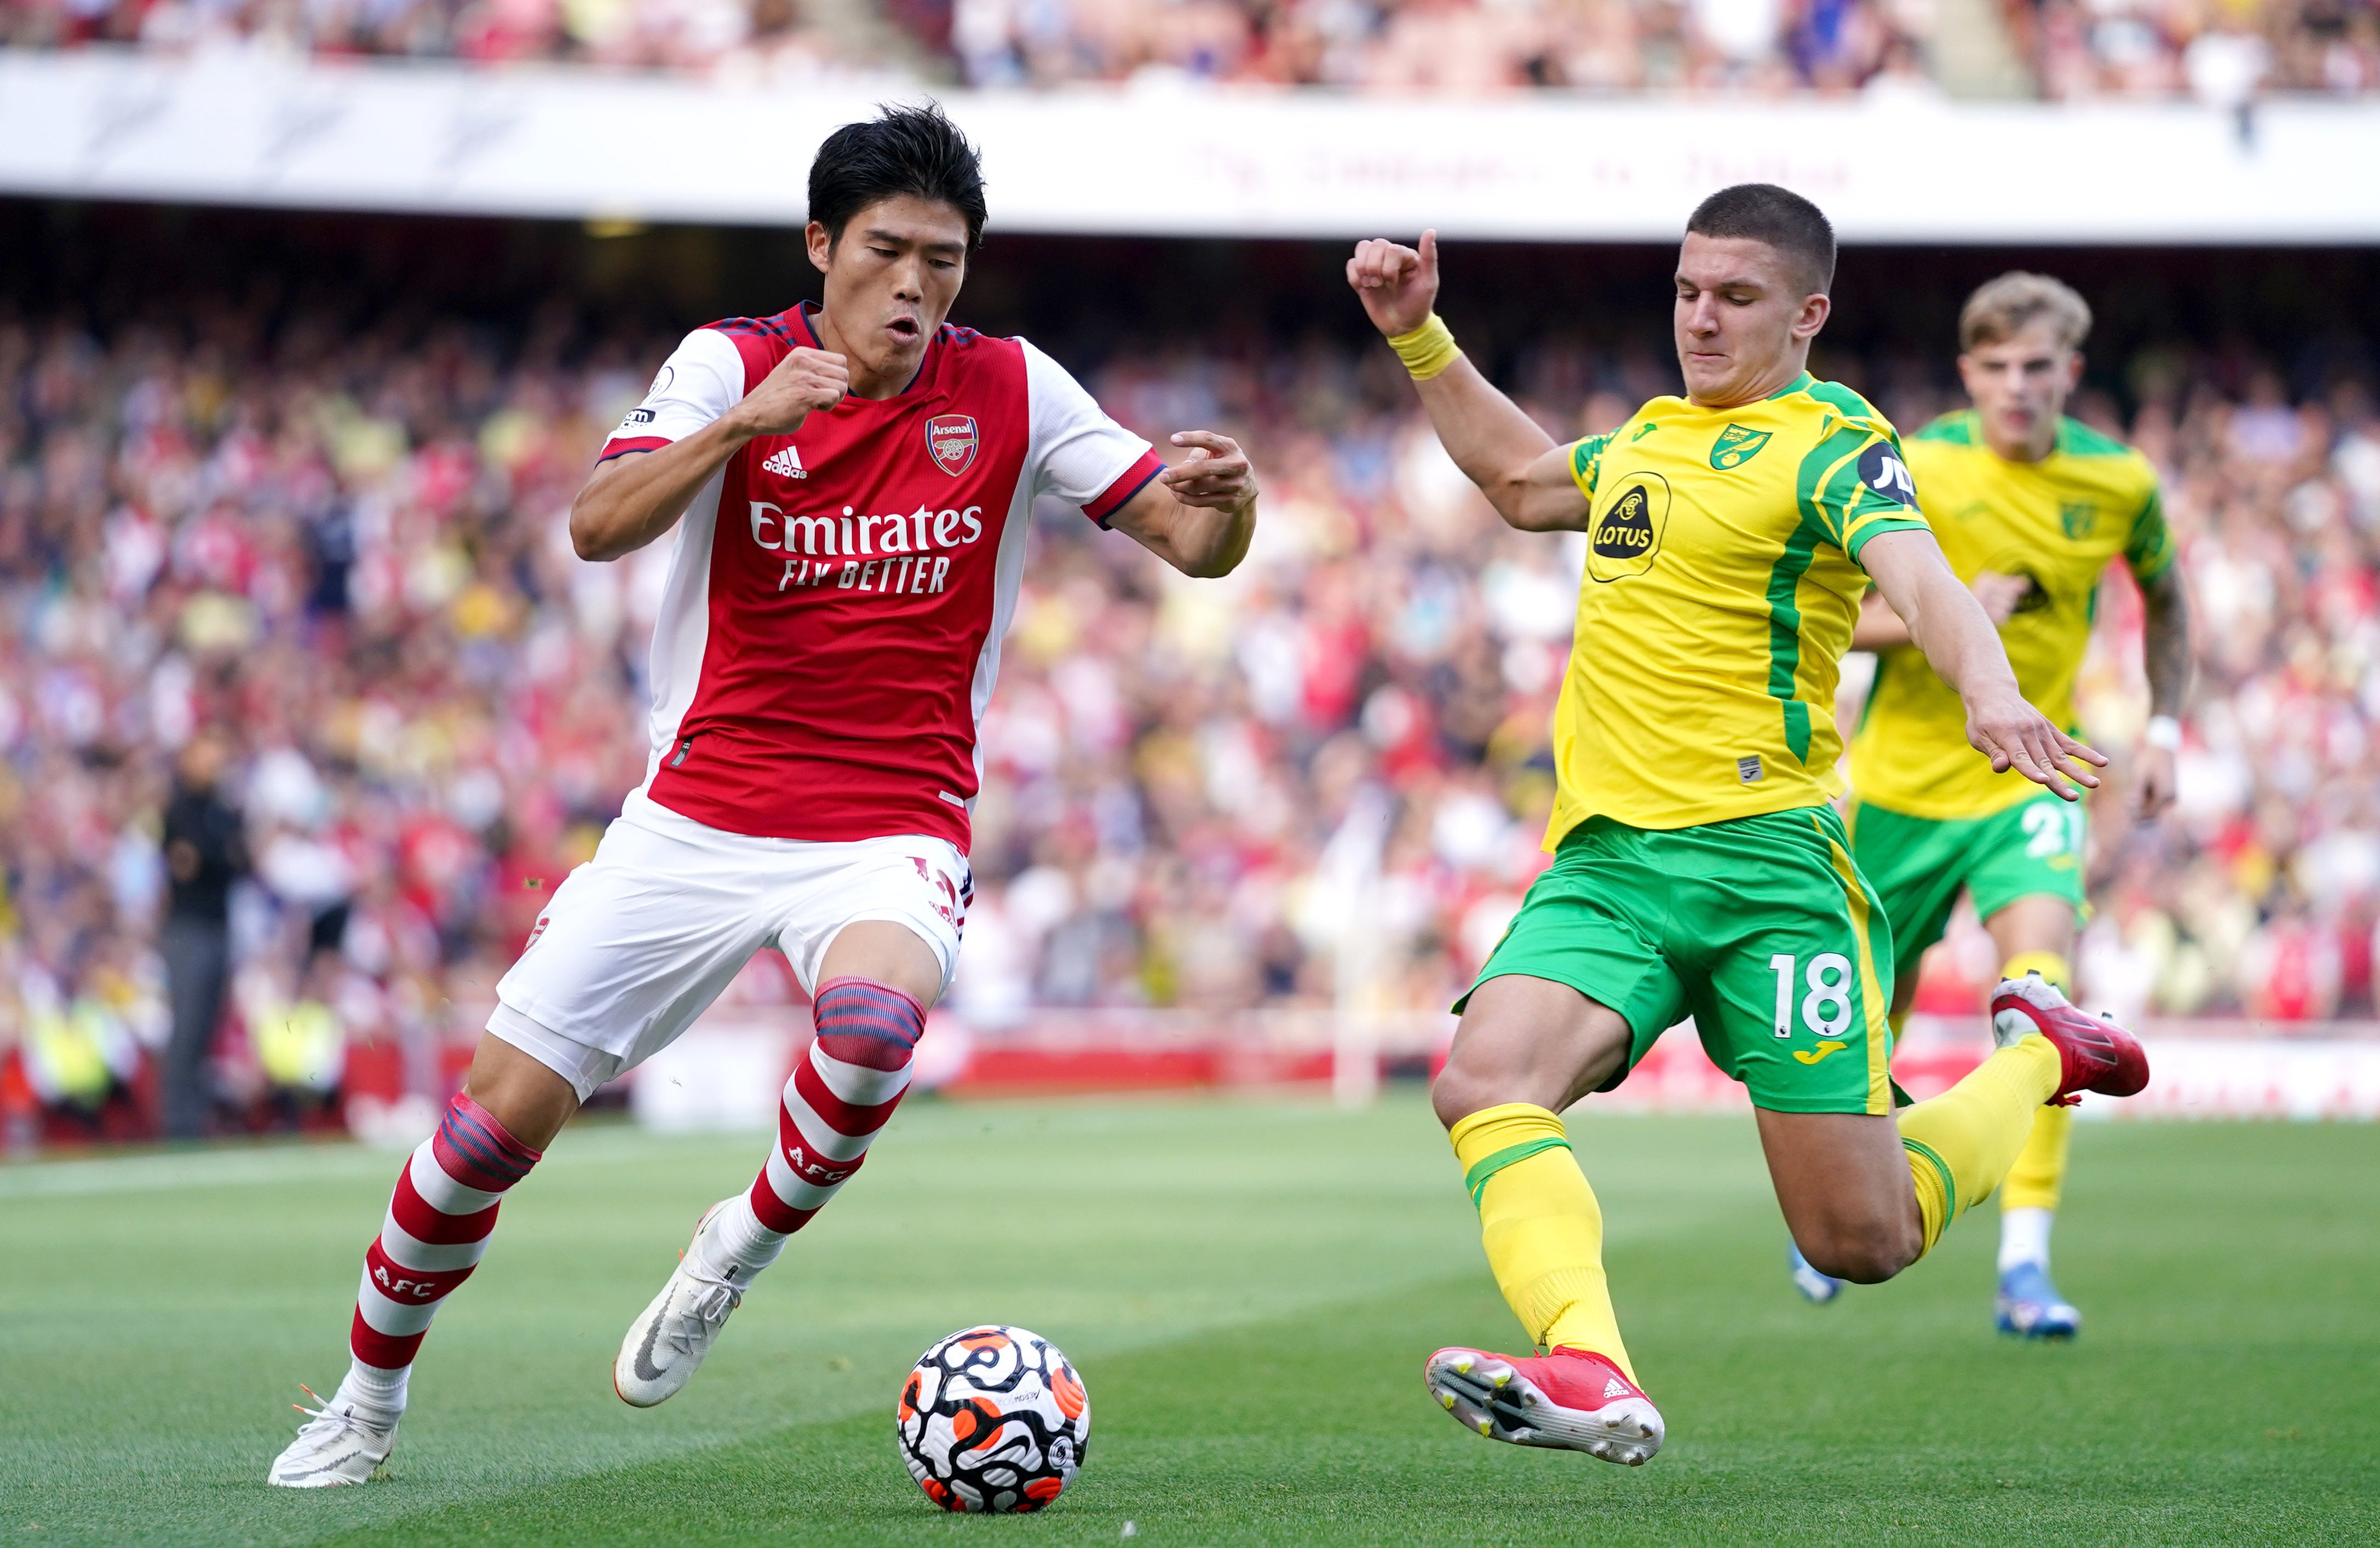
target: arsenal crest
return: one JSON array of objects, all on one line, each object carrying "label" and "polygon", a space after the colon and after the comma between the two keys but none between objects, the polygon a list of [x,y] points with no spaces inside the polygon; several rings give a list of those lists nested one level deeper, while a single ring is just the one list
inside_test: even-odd
[{"label": "arsenal crest", "polygon": [[935,465],[947,474],[955,478],[971,466],[978,447],[978,423],[970,417],[962,415],[944,415],[929,417],[925,427],[929,454]]}]

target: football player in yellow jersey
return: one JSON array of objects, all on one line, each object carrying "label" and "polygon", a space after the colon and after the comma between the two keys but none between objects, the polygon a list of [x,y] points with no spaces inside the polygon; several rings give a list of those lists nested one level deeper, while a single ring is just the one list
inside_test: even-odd
[{"label": "football player in yellow jersey", "polygon": [[1994,1003],[2000,1048],[1949,1093],[1893,1116],[1888,1070],[1893,950],[1877,896],[1859,872],[1837,812],[1832,694],[1869,579],[1882,588],[1937,673],[1957,690],[1975,757],[2075,800],[2104,761],[2026,702],[1992,624],[1926,531],[1892,428],[1853,392],[1810,377],[1805,357],[1828,312],[1835,239],[1817,207],[1781,187],[1749,184],[1713,195],[1690,218],[1676,270],[1673,331],[1687,394],[1650,401],[1615,433],[1561,448],[1465,360],[1432,308],[1439,280],[1435,244],[1360,243],[1347,269],[1351,285],[1408,369],[1446,449],[1514,527],[1585,531],[1589,557],[1554,732],[1559,795],[1546,845],[1555,854],[1459,1009],[1463,1016],[1433,1097],[1480,1214],[1489,1265],[1542,1357],[1449,1347],[1429,1357],[1425,1376],[1439,1403],[1479,1434],[1641,1464],[1662,1444],[1663,1419],[1639,1384],[1617,1327],[1602,1267],[1600,1209],[1570,1152],[1560,1112],[1588,1093],[1615,1087],[1663,1031],[1691,1012],[1713,1061],[1749,1087],[1773,1183],[1794,1240],[1822,1271],[1861,1282],[1889,1278],[1931,1248],[1952,1217],[1998,1185],[2044,1104],[2084,1088],[2128,1095],[2146,1082],[2146,1063],[2128,1034],[2077,1013],[2038,977],[2003,986]]},{"label": "football player in yellow jersey", "polygon": [[[2048,276],[2014,272],[1980,286],[1961,309],[1960,371],[1974,407],[1933,422],[1907,446],[1921,504],[1949,562],[1994,618],[2024,695],[2059,726],[2074,726],[2073,688],[2088,645],[2099,581],[2119,556],[2143,588],[2151,714],[2135,782],[2134,815],[2153,817],[2172,800],[2180,709],[2190,661],[2186,600],[2152,466],[2140,454],[2062,416],[2079,377],[2091,313],[2080,295]],[[2010,775],[1993,773],[1968,751],[1961,700],[1912,644],[1910,632],[1881,597],[1869,595],[1852,646],[1880,652],[1876,678],[1852,748],[1852,853],[1881,897],[1893,937],[1896,1031],[1914,992],[1919,958],[1939,938],[1962,888],[1992,937],[2006,978],[2034,971],[2063,990],[2083,902],[2083,812]],[[2034,1337],[2073,1336],[2081,1319],[2048,1277],[2048,1237],[2065,1171],[2072,1109],[2055,1106],[2036,1114],[2030,1140],[2000,1190],[2002,1231],[1996,1320],[2002,1331]],[[1831,1299],[1837,1282],[1796,1262],[1794,1280],[1814,1300]]]}]

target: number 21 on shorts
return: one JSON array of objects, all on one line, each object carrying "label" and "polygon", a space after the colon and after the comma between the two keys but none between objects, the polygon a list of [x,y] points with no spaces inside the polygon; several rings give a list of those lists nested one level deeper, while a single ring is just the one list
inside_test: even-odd
[{"label": "number 21 on shorts", "polygon": [[[1800,986],[1806,988],[1799,1006],[1802,1023],[1820,1038],[1840,1036],[1851,1023],[1853,1010],[1849,996],[1852,972],[1849,959],[1841,953],[1825,952],[1812,958],[1801,976]],[[1776,976],[1775,1036],[1781,1039],[1792,1036],[1793,1000],[1799,958],[1791,954],[1778,954],[1771,957],[1768,964]]]},{"label": "number 21 on shorts", "polygon": [[2033,802],[2023,808],[2019,821],[2027,838],[2025,853],[2029,858],[2048,860],[2058,868],[2070,868],[2082,845],[2083,807],[2052,800]]}]

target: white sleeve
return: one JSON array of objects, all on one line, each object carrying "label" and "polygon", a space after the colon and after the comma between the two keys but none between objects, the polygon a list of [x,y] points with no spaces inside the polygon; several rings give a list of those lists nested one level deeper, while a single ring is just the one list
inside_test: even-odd
[{"label": "white sleeve", "polygon": [[1026,366],[1030,426],[1026,476],[1035,493],[1047,492],[1078,507],[1101,526],[1164,466],[1148,442],[1115,422],[1061,366],[1028,342],[1020,340]]},{"label": "white sleeve", "polygon": [[745,396],[745,365],[735,342],[714,329],[705,328],[690,333],[669,357],[642,402],[627,415],[604,445],[599,461],[628,452],[653,450],[701,429],[723,415]]}]

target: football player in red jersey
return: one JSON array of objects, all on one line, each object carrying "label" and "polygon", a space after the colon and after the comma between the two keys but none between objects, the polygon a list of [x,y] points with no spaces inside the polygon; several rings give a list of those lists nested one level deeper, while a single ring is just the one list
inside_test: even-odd
[{"label": "football player in red jersey", "polygon": [[753,1184],[707,1210],[679,1266],[627,1333],[613,1369],[615,1391],[643,1408],[684,1386],[756,1276],[856,1169],[908,1084],[913,1048],[953,968],[970,896],[969,818],[980,779],[975,741],[1018,593],[1034,500],[1048,495],[1125,533],[1190,576],[1227,574],[1248,551],[1257,492],[1250,462],[1229,437],[1196,429],[1172,437],[1186,456],[1171,469],[1038,349],[945,323],[986,220],[978,154],[938,108],[903,108],[830,135],[810,170],[808,254],[824,277],[823,302],[691,333],[609,442],[570,515],[580,557],[613,561],[674,532],[671,571],[651,648],[649,771],[590,860],[560,887],[499,993],[463,1091],[404,1169],[366,1265],[350,1329],[350,1373],[270,1469],[271,1482],[301,1488],[364,1481],[392,1450],[413,1360],[437,1305],[479,1263],[501,1203],[586,1096],[677,1037],[759,949],[782,950],[812,995],[817,1036],[783,1089],[777,1141]]}]

